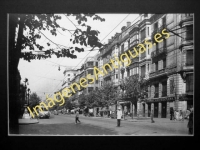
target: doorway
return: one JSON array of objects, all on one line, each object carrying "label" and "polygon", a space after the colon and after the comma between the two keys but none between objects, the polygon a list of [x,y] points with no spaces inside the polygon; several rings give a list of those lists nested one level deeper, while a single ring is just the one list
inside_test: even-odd
[{"label": "doorway", "polygon": [[166,102],[162,102],[161,114],[161,118],[166,118],[166,112],[167,108],[166,110],[167,104]]},{"label": "doorway", "polygon": [[145,104],[141,104],[143,105],[143,117],[145,117]]},{"label": "doorway", "polygon": [[157,118],[158,118],[158,103],[154,103],[154,117]]}]

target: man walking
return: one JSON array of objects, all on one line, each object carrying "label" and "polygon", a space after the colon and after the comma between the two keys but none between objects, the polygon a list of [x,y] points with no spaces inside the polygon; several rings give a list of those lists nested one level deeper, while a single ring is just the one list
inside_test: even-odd
[{"label": "man walking", "polygon": [[153,108],[151,111],[151,123],[152,123],[156,122],[153,120],[154,114]]},{"label": "man walking", "polygon": [[79,111],[77,109],[75,116],[75,124],[77,124],[77,120],[80,124],[81,123],[79,119]]},{"label": "man walking", "polygon": [[122,113],[121,108],[118,108],[117,115],[117,127],[120,127],[120,123],[122,115]]},{"label": "man walking", "polygon": [[170,107],[170,120],[174,120],[174,112],[173,107]]}]

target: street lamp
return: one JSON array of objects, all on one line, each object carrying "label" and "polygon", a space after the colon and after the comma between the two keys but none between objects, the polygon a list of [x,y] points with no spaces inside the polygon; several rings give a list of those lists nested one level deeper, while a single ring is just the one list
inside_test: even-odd
[{"label": "street lamp", "polygon": [[29,107],[29,102],[31,90],[29,88],[27,89],[28,93],[27,91],[28,99],[28,100],[27,103]]}]

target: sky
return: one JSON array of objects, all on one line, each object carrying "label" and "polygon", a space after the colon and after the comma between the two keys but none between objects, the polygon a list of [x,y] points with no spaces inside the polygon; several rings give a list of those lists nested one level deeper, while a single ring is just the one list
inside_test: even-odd
[{"label": "sky", "polygon": [[[42,100],[45,100],[47,94],[53,95],[54,92],[61,89],[64,77],[65,77],[63,73],[65,69],[70,67],[76,69],[80,68],[84,61],[83,57],[93,56],[97,54],[99,50],[95,50],[91,52],[86,50],[90,50],[92,48],[86,47],[84,52],[79,53],[77,52],[73,53],[77,55],[77,59],[65,58],[66,57],[57,58],[56,56],[52,56],[52,58],[43,59],[37,60],[31,60],[31,62],[26,61],[21,58],[18,67],[21,77],[21,83],[24,83],[25,78],[28,78],[28,87],[31,91],[31,93],[36,92],[38,96],[40,96]],[[132,24],[139,19],[138,14],[96,14],[105,19],[105,22],[101,22],[96,20],[89,20],[85,23],[93,28],[91,30],[97,30],[101,33],[98,36],[102,43],[107,43],[109,39],[117,33],[121,33],[122,26],[126,26],[129,20]],[[70,41],[71,34],[67,31],[59,30],[58,36],[53,36],[49,33],[44,31],[41,32],[46,36],[41,35],[42,37],[38,42],[42,45],[47,49],[52,48],[56,48],[57,46],[48,40],[54,41],[52,42],[63,45],[68,47],[70,46],[74,46]],[[74,31],[76,27],[81,28],[73,17],[67,17],[61,14],[62,19],[58,21],[60,26]],[[46,46],[48,41],[51,45],[50,47]],[[57,69],[60,65],[60,71]],[[29,51],[28,49],[24,51]]]}]

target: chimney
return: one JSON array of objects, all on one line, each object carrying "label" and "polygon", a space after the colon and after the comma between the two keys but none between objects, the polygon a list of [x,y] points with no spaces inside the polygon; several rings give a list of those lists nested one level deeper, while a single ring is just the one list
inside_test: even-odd
[{"label": "chimney", "polygon": [[131,22],[128,21],[127,23],[127,27],[130,27],[131,26]]}]

